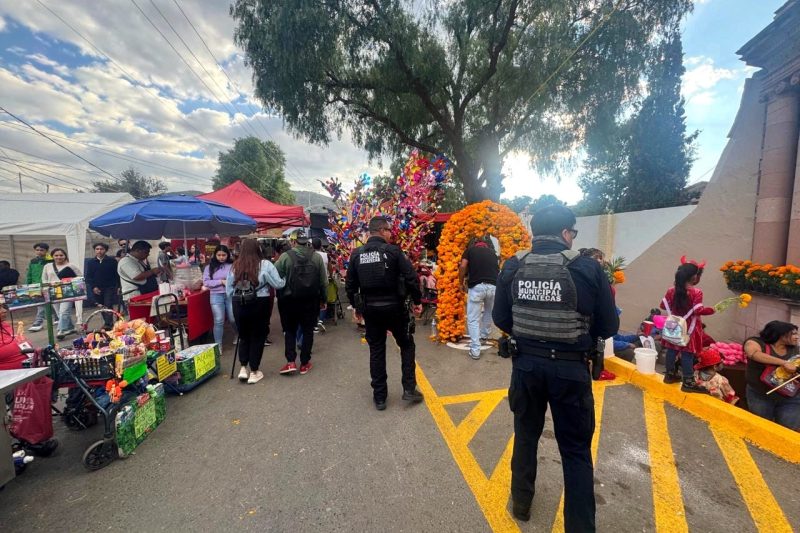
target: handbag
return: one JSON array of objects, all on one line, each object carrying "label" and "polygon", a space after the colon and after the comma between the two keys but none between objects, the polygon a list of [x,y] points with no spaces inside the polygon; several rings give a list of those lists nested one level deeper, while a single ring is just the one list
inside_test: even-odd
[{"label": "handbag", "polygon": [[[791,378],[792,374],[788,373],[781,366],[767,365],[760,377],[761,382],[772,389],[781,385]],[[792,398],[796,396],[800,390],[800,383],[793,381],[775,391],[785,397]],[[796,355],[788,359],[787,362],[792,362],[800,359],[800,355]],[[766,355],[771,355],[771,347],[767,344],[765,350]]]},{"label": "handbag", "polygon": [[51,411],[51,399],[53,380],[46,376],[20,386],[15,390],[10,432],[15,438],[33,444],[41,443],[53,437],[53,427]]}]

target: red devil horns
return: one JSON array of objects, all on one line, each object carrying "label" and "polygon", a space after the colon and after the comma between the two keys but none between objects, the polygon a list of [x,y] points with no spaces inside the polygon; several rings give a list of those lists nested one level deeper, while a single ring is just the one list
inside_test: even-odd
[{"label": "red devil horns", "polygon": [[706,261],[705,260],[699,263],[696,261],[687,259],[686,255],[683,255],[680,260],[681,264],[685,264],[689,263],[694,265],[701,269],[704,269],[706,265]]}]

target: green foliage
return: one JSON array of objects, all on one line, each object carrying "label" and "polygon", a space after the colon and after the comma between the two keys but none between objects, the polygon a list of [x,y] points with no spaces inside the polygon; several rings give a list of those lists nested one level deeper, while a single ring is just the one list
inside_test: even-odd
[{"label": "green foliage", "polygon": [[544,207],[551,205],[566,205],[566,203],[558,199],[556,196],[548,194],[543,194],[534,200],[529,195],[521,196],[510,199],[501,200],[501,203],[507,206],[516,213],[521,213],[527,208],[530,213],[533,213]]},{"label": "green foliage", "polygon": [[287,205],[294,203],[295,197],[285,179],[285,157],[279,146],[270,140],[265,142],[251,136],[235,140],[234,147],[225,153],[219,153],[218,160],[218,168],[213,180],[214,191],[220,189],[236,181],[240,180],[260,195],[274,202]]},{"label": "green foliage", "polygon": [[519,0],[431,0],[423,3],[406,0],[332,0],[288,2],[265,0],[235,0],[230,10],[236,24],[235,42],[244,49],[247,64],[253,69],[257,97],[266,107],[278,111],[292,130],[309,141],[324,144],[345,130],[373,156],[402,153],[412,146],[430,153],[447,153],[468,202],[499,198],[503,191],[501,170],[504,158],[513,150],[528,152],[541,170],[553,170],[556,161],[572,150],[596,124],[599,112],[617,113],[635,92],[656,35],[678,23],[691,6],[691,0],[540,0],[532,3]]},{"label": "green foliage", "polygon": [[127,192],[136,199],[140,199],[147,198],[163,194],[167,191],[167,187],[163,182],[156,178],[144,176],[137,170],[133,166],[120,173],[119,179],[111,180],[92,181],[92,192],[106,193],[117,192]]},{"label": "green foliage", "polygon": [[694,145],[698,132],[686,134],[684,100],[680,94],[682,77],[685,70],[682,63],[683,56],[680,35],[675,33],[664,40],[649,72],[648,94],[632,118],[618,125],[609,117],[609,126],[602,136],[594,137],[589,144],[588,171],[579,182],[585,197],[579,206],[585,213],[623,212],[674,206],[684,203],[683,193],[694,157]]}]

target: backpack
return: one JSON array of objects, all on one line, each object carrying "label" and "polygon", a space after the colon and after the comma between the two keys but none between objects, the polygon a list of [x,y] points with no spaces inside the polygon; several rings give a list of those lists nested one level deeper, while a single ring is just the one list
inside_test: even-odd
[{"label": "backpack", "polygon": [[[661,333],[662,340],[674,345],[681,347],[686,347],[689,343],[690,337],[695,328],[696,322],[696,318],[692,316],[695,311],[703,307],[702,304],[698,304],[691,308],[688,313],[682,316],[673,314],[665,297],[662,302],[668,315]],[[691,316],[691,321],[687,324],[687,320]]]},{"label": "backpack", "polygon": [[293,257],[293,262],[287,284],[289,288],[289,296],[296,298],[306,298],[319,297],[320,293],[320,273],[317,265],[306,255],[292,249]]},{"label": "backpack", "polygon": [[254,288],[249,280],[246,278],[236,283],[232,296],[232,302],[241,305],[246,305],[255,302],[257,297],[257,292],[265,287],[267,284],[260,285]]}]

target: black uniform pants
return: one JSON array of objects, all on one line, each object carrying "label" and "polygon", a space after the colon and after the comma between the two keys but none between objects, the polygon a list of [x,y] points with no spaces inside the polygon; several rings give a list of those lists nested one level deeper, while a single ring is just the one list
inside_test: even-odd
[{"label": "black uniform pants", "polygon": [[401,351],[402,385],[404,390],[412,390],[416,389],[415,366],[415,345],[413,337],[408,334],[408,313],[400,305],[381,307],[368,307],[363,314],[366,332],[366,338],[370,351],[370,372],[374,401],[385,401],[388,393],[386,365],[386,349],[387,331],[391,332]]},{"label": "black uniform pants", "polygon": [[[113,310],[116,303],[117,295],[117,287],[97,288],[100,292],[100,294],[93,294],[96,303],[110,310]],[[110,313],[102,313],[106,329],[112,329],[116,320],[115,316]]]},{"label": "black uniform pants", "polygon": [[266,335],[266,330],[264,326],[266,319],[268,304],[268,297],[257,297],[254,301],[244,304],[233,302],[233,311],[239,338],[238,351],[239,359],[242,366],[249,366],[251,371],[259,370],[263,352]]},{"label": "black uniform pants", "polygon": [[310,361],[314,337],[314,328],[317,324],[320,308],[320,302],[318,298],[306,299],[295,299],[289,298],[278,298],[278,307],[285,340],[285,356],[288,362],[294,362],[297,358],[296,346],[298,325],[301,328],[303,338],[301,346],[300,361],[301,365],[305,365]]},{"label": "black uniform pants", "polygon": [[594,407],[590,373],[585,362],[554,360],[537,357],[523,357],[524,361],[515,362],[508,395],[510,407],[514,414],[515,439],[511,464],[512,474],[511,491],[514,501],[528,506],[534,497],[537,468],[537,455],[539,439],[542,433],[548,404],[551,410],[555,435],[562,461],[564,481],[564,524],[566,533],[595,532],[595,499],[593,481],[593,466],[590,448],[595,426]]}]

